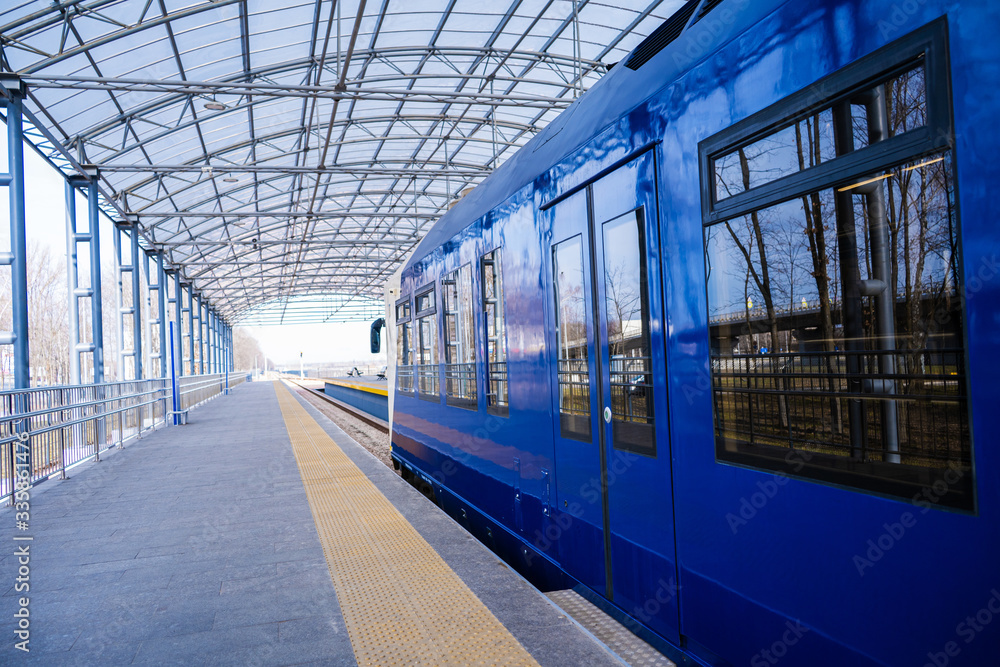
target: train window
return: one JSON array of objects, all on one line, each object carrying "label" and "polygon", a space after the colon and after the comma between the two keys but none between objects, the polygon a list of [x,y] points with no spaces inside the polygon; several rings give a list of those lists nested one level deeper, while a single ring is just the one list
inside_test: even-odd
[{"label": "train window", "polygon": [[434,287],[430,288],[416,296],[416,372],[417,393],[420,398],[435,401],[439,400],[439,373],[437,353],[437,325]]},{"label": "train window", "polygon": [[642,208],[603,223],[605,302],[610,373],[610,404],[612,415],[612,440],[614,448],[652,456],[656,453],[653,417],[652,361],[649,338],[649,311],[645,254],[645,224]]},{"label": "train window", "polygon": [[397,351],[397,363],[396,367],[397,389],[401,392],[412,393],[414,389],[413,374],[412,328],[409,295],[396,303]]},{"label": "train window", "polygon": [[445,390],[446,400],[449,405],[473,409],[477,408],[476,366],[475,362],[472,271],[471,265],[468,264],[442,278],[443,309],[444,313]]},{"label": "train window", "polygon": [[560,429],[563,437],[588,442],[592,441],[590,383],[588,353],[588,324],[586,313],[582,238],[578,235],[553,246],[553,277],[556,299],[556,322],[558,345],[558,375],[560,410]]},{"label": "train window", "polygon": [[485,320],[486,350],[487,354],[486,375],[487,407],[488,412],[504,417],[509,413],[506,334],[501,256],[500,248],[483,255],[480,262],[482,286],[482,310]]},{"label": "train window", "polygon": [[[747,191],[789,175],[832,161],[837,157],[833,106],[828,106],[797,120],[792,124],[773,131],[714,159],[716,201],[721,201],[736,194]],[[923,63],[919,63],[899,74],[893,76],[865,93],[883,96],[888,109],[887,126],[878,139],[882,141],[927,126],[927,105]],[[850,101],[851,138],[855,150],[868,146],[871,139],[866,99],[863,95]]]},{"label": "train window", "polygon": [[[826,111],[812,117],[812,132],[768,132],[774,156],[791,155],[800,166],[821,155],[827,167],[820,180],[791,180],[754,198],[743,198],[721,212],[706,201],[705,240],[710,353],[717,458],[906,498],[933,487],[932,501],[944,506],[972,509],[973,470],[967,395],[962,270],[950,142],[917,129],[931,125],[950,128],[947,70],[941,67],[944,35],[940,32],[893,49],[901,64],[871,78],[871,60],[817,88],[834,92]],[[769,159],[749,160],[740,155],[734,190],[748,191],[781,170]],[[702,144],[703,164],[717,165],[702,177],[719,178],[718,159],[730,160],[733,152],[728,130]],[[774,113],[777,127],[794,108],[779,103]],[[814,131],[826,122],[831,125],[837,154],[830,157],[828,130]],[[867,74],[858,85],[852,71]]]}]

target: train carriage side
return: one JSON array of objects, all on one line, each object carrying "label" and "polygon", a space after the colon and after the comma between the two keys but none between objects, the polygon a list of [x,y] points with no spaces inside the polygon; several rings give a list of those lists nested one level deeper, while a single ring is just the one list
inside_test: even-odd
[{"label": "train carriage side", "polygon": [[[983,3],[829,0],[813,3],[750,3],[724,0],[676,41],[633,70],[620,65],[481,188],[480,216],[459,232],[453,215],[442,240],[408,265],[396,311],[401,347],[393,431],[394,457],[432,485],[446,509],[509,560],[549,586],[578,582],[696,660],[717,665],[832,664],[992,665],[1000,654],[1000,489],[996,483],[1000,314],[1000,238],[987,206],[988,185],[996,181],[998,74],[991,37],[1000,27],[1000,12]],[[510,173],[546,164],[547,154],[557,158],[528,183]]]}]

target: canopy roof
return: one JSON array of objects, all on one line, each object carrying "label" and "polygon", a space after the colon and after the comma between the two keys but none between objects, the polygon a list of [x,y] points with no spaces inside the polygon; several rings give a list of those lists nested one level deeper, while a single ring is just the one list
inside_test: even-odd
[{"label": "canopy roof", "polygon": [[681,0],[506,0],[495,5],[477,0],[289,0],[282,4],[260,0],[35,0],[0,10],[0,65],[27,83],[26,125],[33,144],[66,174],[76,174],[84,163],[99,167],[103,209],[115,220],[138,222],[146,248],[162,250],[167,262],[228,321],[248,324],[335,321],[369,317],[381,311],[382,285],[440,215],[514,153],[685,2]]}]

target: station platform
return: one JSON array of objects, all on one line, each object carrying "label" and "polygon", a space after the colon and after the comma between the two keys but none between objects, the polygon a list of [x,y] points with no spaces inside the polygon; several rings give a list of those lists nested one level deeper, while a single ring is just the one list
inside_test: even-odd
[{"label": "station platform", "polygon": [[[81,665],[449,665],[620,665],[624,662],[417,492],[281,383],[249,383],[191,413],[188,425],[154,431],[101,461],[74,469],[67,481],[49,481],[32,489],[30,529],[16,534],[31,541],[15,541],[14,509],[0,509],[0,582],[5,590],[0,598],[0,664]],[[14,649],[13,618],[20,597],[30,598],[30,653]],[[19,565],[13,549],[29,544],[30,592],[15,591]]]}]

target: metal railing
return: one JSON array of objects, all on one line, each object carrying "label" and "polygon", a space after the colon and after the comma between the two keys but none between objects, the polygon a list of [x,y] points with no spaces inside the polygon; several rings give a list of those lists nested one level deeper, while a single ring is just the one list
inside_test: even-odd
[{"label": "metal railing", "polygon": [[[31,483],[35,484],[55,475],[64,477],[67,469],[92,457],[100,460],[100,453],[164,424],[171,407],[170,379],[145,380],[0,391],[0,499],[9,500],[13,492],[15,468],[14,461],[16,446],[23,440],[30,449]],[[193,407],[224,391],[225,374],[182,377],[178,385],[183,409]],[[229,388],[247,381],[247,373],[229,373]]]},{"label": "metal railing", "polygon": [[[195,376],[183,376],[178,379],[180,398],[180,410],[187,410],[224,391],[226,387],[226,374],[208,374]],[[249,376],[245,373],[229,373],[228,380],[230,390],[246,381]]]}]

